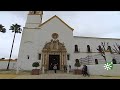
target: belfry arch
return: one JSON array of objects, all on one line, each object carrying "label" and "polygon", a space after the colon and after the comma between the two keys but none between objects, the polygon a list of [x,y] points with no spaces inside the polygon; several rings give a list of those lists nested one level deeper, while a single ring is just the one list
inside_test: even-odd
[{"label": "belfry arch", "polygon": [[67,65],[67,51],[64,45],[64,43],[59,42],[59,40],[57,38],[57,34],[53,33],[55,34],[52,35],[53,39],[52,38],[50,42],[46,42],[43,48],[42,53],[42,66],[44,66],[45,70],[50,70],[50,63],[51,65],[50,60],[52,63],[51,56],[56,57],[54,56],[58,56],[57,61],[57,65],[58,63],[59,70],[63,70],[64,65]]}]

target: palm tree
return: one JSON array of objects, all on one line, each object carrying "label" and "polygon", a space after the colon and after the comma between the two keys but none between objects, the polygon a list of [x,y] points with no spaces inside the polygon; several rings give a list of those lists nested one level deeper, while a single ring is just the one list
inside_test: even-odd
[{"label": "palm tree", "polygon": [[2,24],[0,24],[0,32],[5,33],[6,31],[6,30]]},{"label": "palm tree", "polygon": [[9,30],[13,30],[11,31],[14,32],[14,36],[12,45],[10,54],[9,58],[8,67],[7,65],[7,70],[9,70],[9,66],[12,54],[12,52],[14,44],[16,33],[21,33],[22,29],[21,30],[21,25],[16,24],[12,24],[12,25]]}]

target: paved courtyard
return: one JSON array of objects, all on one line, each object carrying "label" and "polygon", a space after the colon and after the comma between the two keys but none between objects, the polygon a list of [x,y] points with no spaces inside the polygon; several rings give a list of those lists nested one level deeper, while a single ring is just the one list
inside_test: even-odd
[{"label": "paved courtyard", "polygon": [[120,79],[120,75],[118,78],[118,76],[114,77],[116,76],[112,77],[108,76],[94,76],[86,77],[88,76],[84,77],[81,75],[74,75],[73,73],[67,74],[68,73],[63,73],[59,72],[55,74],[56,73],[52,72],[45,74],[35,75],[31,75],[31,72],[29,71],[20,72],[20,73],[16,75],[15,72],[16,71],[0,71],[0,79]]},{"label": "paved courtyard", "polygon": [[40,75],[23,75],[17,76],[13,79],[120,79],[120,77],[115,77],[101,76],[94,76],[86,77],[88,76],[84,77],[82,75],[78,75],[66,74],[42,74]]}]

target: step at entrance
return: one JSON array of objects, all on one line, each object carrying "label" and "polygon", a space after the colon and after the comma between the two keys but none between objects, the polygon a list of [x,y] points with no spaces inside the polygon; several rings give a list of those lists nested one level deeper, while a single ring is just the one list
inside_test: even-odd
[{"label": "step at entrance", "polygon": [[[54,71],[54,70],[50,70],[45,72],[48,74],[56,73]],[[68,73],[60,70],[57,70],[56,74],[57,73],[61,74],[64,73]]]}]

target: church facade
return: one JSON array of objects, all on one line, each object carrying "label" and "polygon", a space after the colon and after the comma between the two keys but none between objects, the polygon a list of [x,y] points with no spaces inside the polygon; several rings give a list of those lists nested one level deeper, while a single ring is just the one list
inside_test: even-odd
[{"label": "church facade", "polygon": [[[92,65],[97,64],[101,64],[105,63],[105,59],[102,55],[98,49],[101,48],[98,46],[102,45],[104,49],[109,47],[112,49],[112,53],[109,53],[108,57],[111,59],[118,57],[117,59],[119,60],[119,54],[120,46],[119,48],[120,40],[120,39],[104,38],[85,37],[77,36],[73,36],[73,31],[75,30],[68,25],[56,15],[52,17],[48,20],[43,23],[42,22],[43,11],[29,11],[29,13],[27,17],[27,19],[22,35],[19,52],[17,63],[18,67],[24,70],[31,70],[33,69],[32,65],[34,62],[38,62],[40,63],[40,67],[38,68],[42,69],[44,67],[45,70],[52,70],[53,65],[56,64],[57,64],[57,69],[59,70],[63,70],[63,68],[65,65],[69,66],[73,69],[75,68],[74,63],[75,65],[75,60],[78,59],[80,60],[82,64],[90,64]],[[116,62],[119,63],[119,61]],[[98,61],[95,60],[97,59]]]}]

